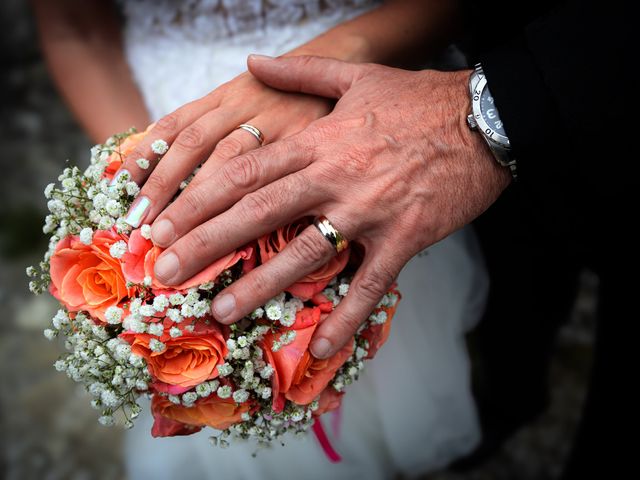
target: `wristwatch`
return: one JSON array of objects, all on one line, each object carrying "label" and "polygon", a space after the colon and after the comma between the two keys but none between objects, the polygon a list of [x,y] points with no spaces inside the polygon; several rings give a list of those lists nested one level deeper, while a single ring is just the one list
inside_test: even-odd
[{"label": "wristwatch", "polygon": [[469,85],[471,97],[472,111],[467,117],[467,122],[470,128],[479,132],[488,145],[494,157],[501,166],[508,167],[514,179],[517,179],[516,160],[513,155],[510,143],[491,94],[481,64],[478,63],[470,77]]}]

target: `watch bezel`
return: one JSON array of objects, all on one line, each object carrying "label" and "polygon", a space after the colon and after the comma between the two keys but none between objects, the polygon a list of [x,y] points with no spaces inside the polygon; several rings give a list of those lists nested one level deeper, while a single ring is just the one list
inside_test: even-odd
[{"label": "watch bezel", "polygon": [[509,138],[499,133],[489,126],[482,115],[480,100],[485,87],[487,86],[487,79],[483,74],[476,84],[472,88],[472,113],[478,126],[478,130],[484,135],[487,140],[493,142],[500,148],[509,149],[511,148]]}]

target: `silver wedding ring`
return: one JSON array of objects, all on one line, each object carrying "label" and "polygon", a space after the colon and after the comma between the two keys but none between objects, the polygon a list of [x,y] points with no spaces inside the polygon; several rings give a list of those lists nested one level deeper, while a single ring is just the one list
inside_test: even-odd
[{"label": "silver wedding ring", "polygon": [[242,124],[237,127],[237,129],[242,129],[252,134],[258,141],[261,147],[264,143],[264,136],[260,130],[254,126],[249,124]]}]

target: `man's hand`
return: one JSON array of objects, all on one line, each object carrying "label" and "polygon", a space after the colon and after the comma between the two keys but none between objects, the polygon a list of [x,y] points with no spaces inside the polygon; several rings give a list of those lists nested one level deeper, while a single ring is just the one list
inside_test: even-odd
[{"label": "man's hand", "polygon": [[[305,215],[325,215],[350,241],[360,243],[365,249],[364,259],[352,282],[348,295],[318,329],[311,350],[319,359],[331,356],[353,335],[412,256],[473,220],[494,201],[510,182],[509,172],[498,165],[478,134],[470,131],[465,122],[470,108],[468,85],[469,71],[446,73],[431,71],[413,72],[373,65],[359,65],[315,57],[269,58],[252,56],[248,68],[259,80],[277,89],[307,93],[339,99],[333,113],[314,122],[299,134],[231,159],[194,188],[188,189],[157,218],[152,233],[155,237],[158,223],[170,221],[176,239],[156,263],[155,273],[165,284],[176,284],[203,269],[214,260],[245,243]],[[235,322],[304,276],[316,270],[336,254],[333,246],[311,225],[272,260],[256,268],[220,293],[213,302],[213,315],[223,323]]]}]

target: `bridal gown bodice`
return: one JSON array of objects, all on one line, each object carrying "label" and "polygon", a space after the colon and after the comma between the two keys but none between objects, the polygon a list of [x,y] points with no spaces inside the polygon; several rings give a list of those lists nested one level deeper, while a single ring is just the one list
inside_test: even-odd
[{"label": "bridal gown bodice", "polygon": [[203,95],[246,70],[246,56],[251,53],[278,55],[296,47],[339,23],[362,13],[379,3],[379,0],[127,0],[121,3],[126,20],[124,35],[127,56],[137,82],[140,86],[153,119],[177,108],[188,101]]},{"label": "bridal gown bodice", "polygon": [[[135,428],[127,433],[125,449],[128,474],[133,479],[215,478],[253,480],[283,478],[348,480],[361,477],[370,480],[392,478],[400,472],[409,477],[437,469],[472,449],[479,439],[478,421],[470,391],[468,358],[463,335],[480,319],[487,291],[487,280],[476,239],[467,228],[429,248],[428,254],[415,257],[397,279],[403,296],[387,343],[367,366],[359,381],[347,388],[339,422],[331,422],[331,413],[322,420],[343,462],[331,465],[311,434],[303,440],[288,438],[284,448],[277,445],[252,457],[253,445],[239,444],[222,451],[209,446],[206,431],[191,437],[153,439],[150,435],[151,415],[143,415]],[[376,7],[379,2],[371,0],[125,0],[120,2],[125,20],[123,31],[127,59],[153,120],[229,81],[246,69],[246,57],[250,52],[278,56],[338,24]],[[341,423],[340,433],[333,430],[331,423]]]}]

